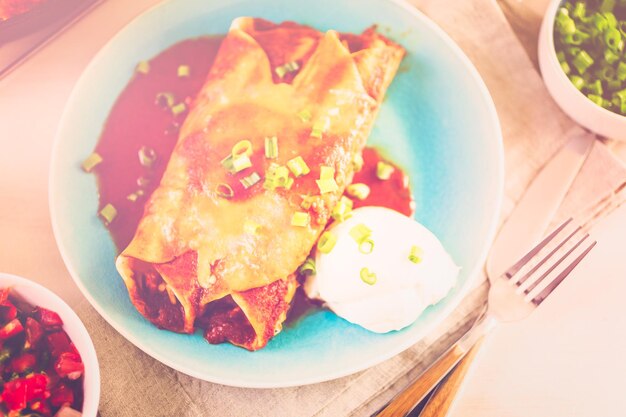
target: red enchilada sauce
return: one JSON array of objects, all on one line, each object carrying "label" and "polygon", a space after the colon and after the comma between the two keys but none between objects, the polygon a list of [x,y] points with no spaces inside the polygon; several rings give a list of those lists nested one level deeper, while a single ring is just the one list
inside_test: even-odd
[{"label": "red enchilada sauce", "polygon": [[[103,159],[93,170],[97,177],[100,196],[100,211],[109,204],[115,208],[116,214],[110,222],[105,221],[118,250],[122,251],[131,241],[143,214],[144,205],[152,192],[157,188],[178,138],[178,131],[196,94],[200,91],[215,57],[223,37],[202,37],[183,41],[174,45],[140,66],[113,106],[95,150]],[[376,175],[376,165],[382,158],[374,148],[366,148],[363,154],[364,164],[362,170],[355,174],[353,183],[366,183],[372,191],[364,201],[354,200],[354,207],[373,205],[384,206],[412,216],[414,205],[405,173],[397,165],[388,181],[379,180]],[[246,343],[254,336],[254,331],[244,315],[229,296],[212,304],[196,322],[196,326],[205,329],[205,336],[210,343],[218,343],[227,340]],[[142,298],[152,304],[147,313],[153,323],[162,328],[182,332],[183,308],[167,289],[159,274],[149,271],[135,279]],[[293,310],[289,315],[290,322],[308,310],[304,295],[297,291]],[[188,67],[188,74],[179,75],[180,65]],[[164,311],[176,317],[163,317]],[[177,106],[180,112],[176,113],[172,109]]]}]

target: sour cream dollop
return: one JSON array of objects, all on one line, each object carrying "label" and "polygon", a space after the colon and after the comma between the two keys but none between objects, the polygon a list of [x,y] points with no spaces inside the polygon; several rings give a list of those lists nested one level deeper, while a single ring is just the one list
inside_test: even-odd
[{"label": "sour cream dollop", "polygon": [[[374,332],[383,333],[401,329],[413,323],[427,307],[442,300],[455,285],[460,270],[435,235],[415,220],[390,209],[379,207],[364,207],[353,210],[351,219],[331,225],[327,231],[336,236],[337,240],[329,254],[316,250],[316,274],[309,277],[303,286],[309,298],[320,299],[340,317]],[[364,225],[370,229],[374,247],[371,253],[361,253],[359,245],[349,231]],[[363,267],[375,275],[375,283],[369,285],[360,277]],[[413,245],[419,248],[421,260],[416,263],[408,259]]]}]

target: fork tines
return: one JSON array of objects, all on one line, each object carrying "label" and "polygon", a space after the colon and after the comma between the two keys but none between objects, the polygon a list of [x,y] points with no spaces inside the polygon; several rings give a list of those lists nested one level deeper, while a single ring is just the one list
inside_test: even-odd
[{"label": "fork tines", "polygon": [[572,217],[558,227],[502,275],[520,288],[517,290],[527,295],[526,299],[537,305],[541,304],[575,268],[598,242],[589,240],[589,234],[584,232],[580,226],[574,226]]}]

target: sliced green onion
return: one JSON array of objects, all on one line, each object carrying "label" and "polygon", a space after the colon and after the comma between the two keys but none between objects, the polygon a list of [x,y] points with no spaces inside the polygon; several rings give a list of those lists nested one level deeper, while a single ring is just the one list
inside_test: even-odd
[{"label": "sliced green onion", "polygon": [[569,34],[564,36],[563,41],[565,44],[572,45],[580,45],[586,40],[590,38],[590,35],[586,33],[579,30],[575,30],[577,31],[572,34]]},{"label": "sliced green onion", "polygon": [[316,180],[319,189],[321,194],[324,194],[338,191],[339,188],[338,185],[334,179],[330,179],[328,180]]},{"label": "sliced green onion", "polygon": [[415,245],[414,244],[411,248],[408,258],[410,261],[416,264],[422,262],[423,250],[419,247]]},{"label": "sliced green onion", "polygon": [[373,240],[369,238],[365,238],[364,240],[360,242],[358,248],[360,253],[367,254],[371,254],[374,248],[374,242]]},{"label": "sliced green onion", "polygon": [[383,180],[388,180],[391,176],[395,170],[393,166],[389,164],[382,161],[379,161],[377,164],[376,171],[376,175],[378,179]]},{"label": "sliced green onion", "polygon": [[312,205],[313,201],[315,197],[306,195],[308,196],[302,196],[302,202],[300,203],[300,207],[306,210],[310,209]]},{"label": "sliced green onion", "polygon": [[175,99],[175,98],[173,94],[168,92],[159,92],[161,93],[157,93],[156,97],[155,102],[162,107],[164,107],[170,108],[174,105]]},{"label": "sliced green onion", "polygon": [[352,227],[349,233],[352,238],[359,244],[369,238],[372,234],[372,230],[362,223],[361,223],[353,227]]},{"label": "sliced green onion", "polygon": [[586,4],[582,1],[578,1],[575,5],[571,14],[572,17],[578,18],[582,20],[586,17]]},{"label": "sliced green onion", "polygon": [[311,131],[310,136],[315,138],[320,139],[323,137],[323,133],[328,129],[330,121],[327,117],[323,119],[317,120],[314,124]]},{"label": "sliced green onion", "polygon": [[235,158],[234,159],[233,154],[229,155],[221,161],[222,166],[228,171],[233,174],[244,170],[252,166],[251,161],[247,155],[241,155]]},{"label": "sliced green onion", "polygon": [[83,161],[84,162],[80,165],[85,172],[89,173],[98,165],[103,161],[102,157],[97,153],[95,152],[91,154]]},{"label": "sliced green onion", "polygon": [[331,213],[332,216],[335,221],[340,222],[344,221],[352,217],[353,201],[343,195],[333,209]]},{"label": "sliced green onion", "polygon": [[128,201],[135,202],[143,195],[143,190],[139,190],[130,194],[126,197]]},{"label": "sliced green onion", "polygon": [[189,77],[190,73],[190,67],[187,65],[180,65],[177,70],[177,76],[180,77]]},{"label": "sliced green onion", "polygon": [[316,273],[316,267],[315,260],[311,258],[307,258],[305,262],[299,267],[298,272],[302,275],[315,275]]},{"label": "sliced green onion", "polygon": [[137,178],[137,182],[136,182],[139,187],[143,188],[149,185],[151,181],[150,178],[148,178],[144,176]]},{"label": "sliced green onion", "polygon": [[283,79],[282,78],[289,73],[297,71],[300,67],[300,66],[297,61],[292,61],[280,66],[275,68],[275,71],[279,78]]},{"label": "sliced green onion", "polygon": [[624,62],[620,62],[617,67],[616,74],[617,79],[620,81],[626,81],[626,63]]},{"label": "sliced green onion", "polygon": [[347,186],[346,191],[348,195],[355,198],[359,200],[363,200],[367,198],[370,194],[370,190],[369,186],[363,183],[355,183]]},{"label": "sliced green onion", "polygon": [[610,49],[606,49],[604,52],[604,60],[609,64],[613,64],[619,60],[620,56]]},{"label": "sliced green onion", "polygon": [[273,190],[280,187],[286,188],[290,188],[291,186],[288,168],[284,166],[280,166],[276,164],[272,163],[268,168],[266,172],[266,176],[264,184],[264,188],[269,190]]},{"label": "sliced green onion", "polygon": [[157,155],[155,151],[151,148],[146,146],[142,146],[138,152],[138,157],[141,165],[145,167],[151,167],[155,163],[157,159]]},{"label": "sliced green onion", "polygon": [[150,71],[150,63],[147,61],[140,61],[135,68],[136,72],[143,74],[148,74]]},{"label": "sliced green onion", "polygon": [[560,8],[555,18],[555,22],[557,29],[562,35],[566,35],[575,33],[576,29],[576,25],[573,19],[569,16],[569,12],[564,8]]},{"label": "sliced green onion", "polygon": [[297,114],[301,121],[303,122],[307,122],[311,120],[312,115],[309,109],[303,109]]},{"label": "sliced green onion", "polygon": [[301,156],[297,156],[287,162],[287,166],[296,178],[301,176],[306,175],[311,171]]},{"label": "sliced green onion", "polygon": [[291,189],[291,188],[294,183],[294,178],[290,177],[288,177],[285,183],[284,188],[288,190]]},{"label": "sliced green onion", "polygon": [[117,215],[117,209],[111,204],[107,204],[100,210],[99,214],[106,226],[110,225]]},{"label": "sliced green onion", "polygon": [[582,90],[582,89],[584,86],[585,82],[583,78],[579,76],[575,75],[573,75],[569,77],[572,83],[578,90]]},{"label": "sliced green onion", "polygon": [[291,221],[291,225],[294,226],[301,227],[305,227],[309,225],[310,221],[310,217],[309,213],[305,212],[295,212],[292,217]]},{"label": "sliced green onion", "polygon": [[327,231],[323,233],[320,237],[318,241],[317,248],[321,253],[328,254],[334,247],[337,241],[337,236],[332,233]]},{"label": "sliced green onion", "polygon": [[231,186],[225,183],[221,183],[216,186],[216,192],[218,196],[225,198],[232,198],[234,195],[234,191]]},{"label": "sliced green onion", "polygon": [[253,173],[241,179],[240,180],[241,184],[243,185],[245,189],[247,189],[258,183],[261,179],[261,178],[257,172],[253,172]]},{"label": "sliced green onion", "polygon": [[586,51],[582,50],[576,56],[573,60],[572,63],[577,70],[578,70],[579,74],[584,74],[587,69],[594,63],[593,59]]},{"label": "sliced green onion", "polygon": [[596,95],[601,96],[603,93],[602,83],[600,79],[596,80],[592,83],[587,86],[588,89],[590,93]]},{"label": "sliced green onion", "polygon": [[188,109],[187,108],[184,102],[180,102],[172,107],[171,108],[172,113],[176,116],[177,116],[186,111]]},{"label": "sliced green onion", "polygon": [[278,145],[277,138],[278,137],[275,136],[271,137],[266,137],[265,140],[265,157],[268,159],[276,159],[278,156]]},{"label": "sliced green onion", "polygon": [[365,267],[363,267],[360,271],[360,277],[363,282],[369,285],[373,285],[377,282],[377,278],[375,273],[369,271],[369,269]]},{"label": "sliced green onion", "polygon": [[246,220],[244,223],[244,231],[246,234],[253,235],[257,234],[261,227],[259,224],[250,220]]},{"label": "sliced green onion", "polygon": [[615,6],[615,0],[603,0],[599,8],[599,11],[604,12],[612,12]]},{"label": "sliced green onion", "polygon": [[622,36],[619,30],[612,28],[608,28],[604,33],[604,39],[606,44],[610,49],[615,51],[623,49],[623,45]]},{"label": "sliced green onion", "polygon": [[335,169],[332,167],[322,165],[320,168],[320,177],[319,177],[321,180],[325,180],[334,179]]},{"label": "sliced green onion", "polygon": [[241,140],[234,145],[232,149],[232,155],[235,159],[242,156],[251,156],[253,152],[252,149],[252,145],[250,141],[248,140]]},{"label": "sliced green onion", "polygon": [[600,106],[602,106],[604,101],[604,99],[600,96],[593,94],[588,94],[587,96],[591,101]]},{"label": "sliced green onion", "polygon": [[560,65],[562,70],[565,74],[569,74],[571,71],[571,69],[568,63],[566,62],[561,62]]},{"label": "sliced green onion", "polygon": [[363,168],[364,162],[362,155],[358,153],[353,157],[352,162],[353,168],[355,172],[358,172]]}]

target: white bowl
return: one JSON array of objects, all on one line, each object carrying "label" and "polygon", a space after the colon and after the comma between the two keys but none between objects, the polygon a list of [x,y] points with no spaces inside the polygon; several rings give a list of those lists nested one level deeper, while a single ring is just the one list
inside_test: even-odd
[{"label": "white bowl", "polygon": [[555,18],[559,7],[564,2],[560,0],[552,0],[544,17],[539,35],[538,52],[539,64],[544,81],[550,93],[562,110],[578,123],[592,131],[606,137],[626,141],[626,117],[603,108],[590,101],[585,95],[575,88],[561,68],[556,55],[553,32]]},{"label": "white bowl", "polygon": [[82,413],[83,417],[95,417],[97,414],[100,395],[100,371],[94,345],[85,327],[74,311],[58,296],[44,287],[30,280],[6,273],[0,273],[0,288],[9,288],[22,299],[34,306],[40,306],[58,313],[64,324],[63,328],[80,353],[84,366],[84,399]]}]

